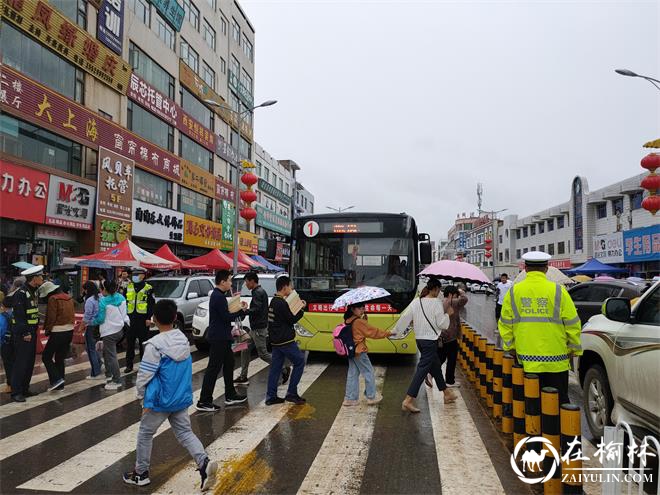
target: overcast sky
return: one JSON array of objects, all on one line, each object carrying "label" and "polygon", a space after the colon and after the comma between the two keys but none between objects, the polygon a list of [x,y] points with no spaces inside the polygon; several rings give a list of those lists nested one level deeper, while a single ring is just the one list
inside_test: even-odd
[{"label": "overcast sky", "polygon": [[328,212],[325,206],[355,206],[356,211],[406,212],[416,217],[421,231],[430,232],[433,239],[444,238],[457,213],[476,211],[476,183],[484,183],[484,209],[503,209],[524,216],[568,200],[571,180],[577,174],[587,176],[591,191],[643,171],[638,163],[645,154],[642,144],[660,136],[660,92],[644,80],[618,76],[613,69],[625,68],[660,79],[660,1],[593,1],[313,1],[240,0],[256,31],[255,103],[275,97],[277,106],[256,110],[255,139],[277,159],[294,159],[301,167],[300,180],[316,197],[316,212]]}]

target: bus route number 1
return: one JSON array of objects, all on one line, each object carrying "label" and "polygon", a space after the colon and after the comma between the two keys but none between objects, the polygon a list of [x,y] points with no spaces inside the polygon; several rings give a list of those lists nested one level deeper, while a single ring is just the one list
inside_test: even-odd
[{"label": "bus route number 1", "polygon": [[318,223],[314,221],[309,221],[304,224],[303,229],[304,233],[306,237],[315,237],[319,232],[320,228]]}]

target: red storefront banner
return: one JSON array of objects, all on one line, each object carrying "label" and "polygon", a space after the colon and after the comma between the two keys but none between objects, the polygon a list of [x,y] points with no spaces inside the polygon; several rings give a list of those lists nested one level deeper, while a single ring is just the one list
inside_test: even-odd
[{"label": "red storefront banner", "polygon": [[49,182],[49,174],[0,160],[0,217],[27,221],[41,224],[45,223]]},{"label": "red storefront banner", "polygon": [[180,179],[180,162],[177,156],[139,137],[130,131],[34,81],[4,65],[0,79],[0,107],[19,117],[95,149],[102,146],[134,160],[138,166],[163,176],[176,180]]},{"label": "red storefront banner", "polygon": [[177,123],[177,128],[193,140],[213,153],[215,152],[215,134],[193,118],[183,111],[182,111],[178,122]]},{"label": "red storefront banner", "polygon": [[215,179],[216,198],[222,200],[230,201],[234,204],[236,197],[235,188],[228,182],[227,182],[217,177]]},{"label": "red storefront banner", "polygon": [[570,259],[557,259],[553,260],[550,260],[548,263],[549,266],[552,266],[559,269],[570,269],[572,268],[572,264]]},{"label": "red storefront banner", "polygon": [[[307,312],[334,313],[341,313],[345,312],[346,308],[332,309],[332,303],[309,303],[308,305]],[[398,313],[389,303],[365,303],[365,311],[369,313]]]}]

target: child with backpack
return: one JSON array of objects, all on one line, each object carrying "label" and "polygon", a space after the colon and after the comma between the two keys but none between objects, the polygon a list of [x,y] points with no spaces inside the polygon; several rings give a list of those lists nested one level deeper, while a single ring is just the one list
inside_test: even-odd
[{"label": "child with backpack", "polygon": [[216,480],[217,462],[210,460],[201,443],[192,430],[188,409],[193,404],[192,381],[192,361],[188,339],[180,330],[172,327],[177,317],[177,307],[173,300],[163,300],[157,302],[154,308],[153,319],[160,333],[147,341],[137,375],[136,390],[138,399],[143,399],[143,411],[138,434],[136,453],[136,462],[134,470],[123,474],[124,483],[144,486],[150,484],[149,469],[154,434],[165,420],[169,421],[176,438],[181,445],[186,448],[197,464],[201,477],[201,492],[214,487]]},{"label": "child with backpack", "polygon": [[364,377],[366,386],[365,393],[368,405],[376,405],[382,401],[382,396],[377,394],[373,367],[368,356],[368,349],[366,343],[366,338],[377,339],[387,338],[392,332],[379,329],[368,324],[365,318],[365,303],[358,303],[348,307],[344,315],[344,319],[346,327],[338,332],[338,338],[341,334],[346,335],[348,327],[351,329],[353,345],[351,350],[350,342],[345,355],[348,359],[349,366],[347,376],[345,397],[343,406],[356,406],[359,402],[359,377],[361,373]]}]

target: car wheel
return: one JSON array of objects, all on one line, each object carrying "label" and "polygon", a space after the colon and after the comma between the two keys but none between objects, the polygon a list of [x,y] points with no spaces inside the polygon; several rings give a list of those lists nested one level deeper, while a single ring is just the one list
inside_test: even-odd
[{"label": "car wheel", "polygon": [[175,322],[174,328],[178,329],[182,332],[185,332],[185,323],[182,317],[180,315]]},{"label": "car wheel", "polygon": [[611,416],[613,405],[613,400],[606,372],[600,365],[594,365],[586,371],[583,387],[583,404],[588,426],[590,431],[595,438],[602,438],[604,431],[604,427],[612,425]]}]

